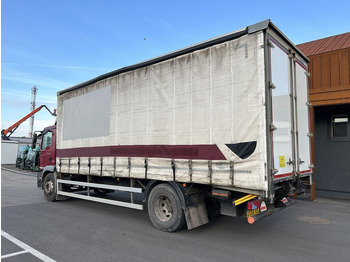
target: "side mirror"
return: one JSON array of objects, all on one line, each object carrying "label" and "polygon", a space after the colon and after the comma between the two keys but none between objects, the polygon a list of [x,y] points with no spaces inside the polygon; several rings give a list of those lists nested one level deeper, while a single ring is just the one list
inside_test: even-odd
[{"label": "side mirror", "polygon": [[32,145],[32,146],[33,151],[36,147],[37,137],[38,137],[36,133],[33,134]]}]

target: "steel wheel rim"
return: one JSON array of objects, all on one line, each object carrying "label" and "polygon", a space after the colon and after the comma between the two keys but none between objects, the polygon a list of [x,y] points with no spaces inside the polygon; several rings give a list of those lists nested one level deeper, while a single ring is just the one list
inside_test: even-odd
[{"label": "steel wheel rim", "polygon": [[46,182],[44,187],[45,191],[45,192],[47,195],[51,195],[53,192],[53,182],[50,180]]},{"label": "steel wheel rim", "polygon": [[171,201],[168,197],[164,195],[160,195],[157,199],[154,208],[155,213],[159,220],[163,221],[161,222],[165,222],[170,221],[173,215],[173,206]]}]

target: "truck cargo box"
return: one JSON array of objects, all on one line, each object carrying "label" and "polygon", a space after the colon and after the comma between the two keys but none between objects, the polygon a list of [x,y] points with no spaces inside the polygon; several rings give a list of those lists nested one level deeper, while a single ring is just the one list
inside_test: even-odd
[{"label": "truck cargo box", "polygon": [[307,71],[308,59],[267,19],[262,22],[138,64],[119,69],[62,91],[58,92],[57,139],[56,170],[61,173],[97,176],[120,177],[204,184],[216,187],[267,196],[273,193],[275,182],[311,174],[307,84]]}]

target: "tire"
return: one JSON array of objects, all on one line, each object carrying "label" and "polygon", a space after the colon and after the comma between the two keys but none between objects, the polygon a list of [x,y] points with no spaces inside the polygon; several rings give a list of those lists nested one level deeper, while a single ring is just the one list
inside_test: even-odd
[{"label": "tire", "polygon": [[168,184],[160,184],[155,186],[150,193],[148,200],[148,211],[149,217],[154,226],[158,229],[167,232],[173,232],[179,230],[183,228],[185,224],[185,219],[184,212],[182,208],[181,201],[179,196],[174,188]]},{"label": "tire", "polygon": [[50,174],[47,174],[44,180],[43,187],[44,195],[47,201],[52,202],[56,200],[57,188],[56,190],[55,175],[52,173],[48,173]]}]

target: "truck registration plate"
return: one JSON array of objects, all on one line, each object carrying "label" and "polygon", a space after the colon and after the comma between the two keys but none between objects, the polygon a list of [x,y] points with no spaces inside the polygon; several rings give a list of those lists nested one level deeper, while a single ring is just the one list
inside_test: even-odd
[{"label": "truck registration plate", "polygon": [[260,213],[260,208],[258,208],[254,210],[247,210],[247,212],[246,216],[249,217],[256,215]]}]

